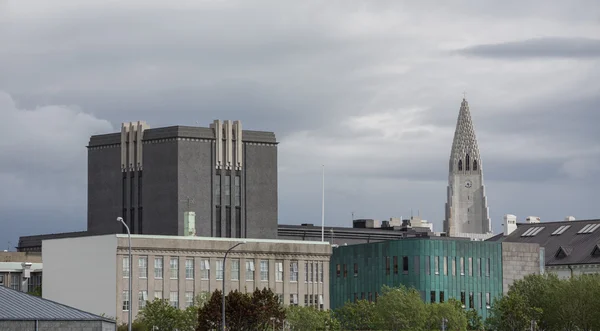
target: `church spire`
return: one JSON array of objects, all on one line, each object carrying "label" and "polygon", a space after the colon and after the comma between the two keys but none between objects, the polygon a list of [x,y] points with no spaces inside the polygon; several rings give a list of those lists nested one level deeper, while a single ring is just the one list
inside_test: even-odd
[{"label": "church spire", "polygon": [[475,171],[481,171],[481,164],[479,150],[467,100],[463,97],[458,117],[450,158],[450,172]]}]

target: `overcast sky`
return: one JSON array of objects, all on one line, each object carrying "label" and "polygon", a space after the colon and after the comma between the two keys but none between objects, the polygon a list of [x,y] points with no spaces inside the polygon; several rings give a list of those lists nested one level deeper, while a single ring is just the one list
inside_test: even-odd
[{"label": "overcast sky", "polygon": [[336,225],[351,225],[351,216],[383,219],[410,215],[411,209],[441,229],[448,176],[448,160],[461,99],[466,91],[480,147],[487,194],[494,229],[500,232],[503,214],[512,213],[521,219],[535,215],[548,222],[572,215],[580,219],[600,217],[600,8],[599,0],[565,1],[534,0],[378,1],[258,1],[196,0],[160,1],[0,0],[0,247],[15,246],[19,235],[86,230],[86,145],[91,134],[119,131],[121,121],[146,120],[151,127],[182,124],[206,126],[215,119],[241,120],[245,129],[275,131],[279,142],[279,223],[321,223],[321,163],[326,165],[326,223]]}]

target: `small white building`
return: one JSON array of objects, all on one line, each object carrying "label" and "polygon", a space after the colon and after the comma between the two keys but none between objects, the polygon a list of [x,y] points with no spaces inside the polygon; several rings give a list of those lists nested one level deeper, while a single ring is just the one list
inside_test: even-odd
[{"label": "small white building", "polygon": [[[117,318],[119,322],[127,322],[128,310],[132,309],[133,319],[146,302],[155,298],[168,299],[173,306],[184,308],[192,304],[196,295],[222,289],[224,279],[227,293],[232,290],[251,292],[256,288],[269,288],[278,295],[284,305],[314,306],[319,309],[329,309],[329,266],[331,247],[328,242],[226,238],[132,235],[132,268],[128,265],[128,236],[120,234],[46,240],[42,241],[42,253],[45,265],[43,276],[44,286],[43,297],[87,311]],[[223,260],[225,252],[234,245],[246,241],[228,253],[224,271]],[[129,303],[128,294],[131,289],[133,301]],[[132,289],[129,288],[129,277],[132,277]]]}]

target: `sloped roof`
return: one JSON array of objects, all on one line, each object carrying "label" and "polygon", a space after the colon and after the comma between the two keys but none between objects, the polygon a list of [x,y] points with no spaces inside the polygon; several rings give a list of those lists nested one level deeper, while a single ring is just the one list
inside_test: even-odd
[{"label": "sloped roof", "polygon": [[85,320],[90,321],[103,321],[115,323],[115,321],[55,302],[2,286],[0,286],[0,321],[5,320],[33,320],[46,321],[53,320],[70,321],[77,320],[81,321]]},{"label": "sloped roof", "polygon": [[[600,264],[600,254],[593,255],[594,249],[600,245],[600,219],[595,220],[587,220],[533,223],[521,223],[517,224],[517,229],[507,236],[502,239],[496,237],[493,239],[511,242],[536,243],[545,248],[545,265]],[[577,233],[586,228],[595,230],[588,233]],[[532,228],[539,228],[543,226],[542,230]],[[558,253],[562,248],[562,253]]]}]

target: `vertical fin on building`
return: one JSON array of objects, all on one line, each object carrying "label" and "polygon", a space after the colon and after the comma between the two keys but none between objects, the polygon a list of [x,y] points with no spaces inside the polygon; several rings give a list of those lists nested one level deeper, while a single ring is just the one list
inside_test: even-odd
[{"label": "vertical fin on building", "polygon": [[231,120],[225,120],[224,122],[225,136],[225,157],[226,157],[225,161],[225,165],[227,170],[231,170],[233,163],[233,141],[232,137],[233,133],[232,122]]},{"label": "vertical fin on building", "polygon": [[216,157],[215,159],[216,169],[221,169],[223,165],[223,126],[220,120],[215,120],[211,126],[214,131],[215,135],[215,151]]},{"label": "vertical fin on building", "polygon": [[242,138],[242,125],[240,121],[237,120],[233,122],[234,129],[235,149],[235,170],[241,170],[243,163],[243,156],[242,151],[243,147]]},{"label": "vertical fin on building", "polygon": [[142,151],[143,147],[143,132],[150,127],[143,121],[137,121],[135,122],[126,122],[121,124],[121,172],[141,170],[143,167],[143,155]]}]

